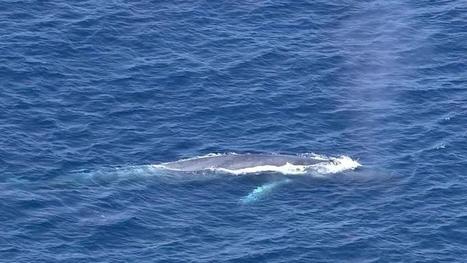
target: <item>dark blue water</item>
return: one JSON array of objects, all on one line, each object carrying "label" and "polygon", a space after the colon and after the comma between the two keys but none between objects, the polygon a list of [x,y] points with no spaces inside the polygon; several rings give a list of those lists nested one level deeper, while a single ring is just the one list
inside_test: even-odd
[{"label": "dark blue water", "polygon": [[[467,4],[464,0],[444,1],[167,1],[47,1],[3,0],[0,4],[0,262],[443,262],[464,261],[467,254]],[[213,153],[314,153],[327,156],[349,156],[363,165],[356,169],[324,175],[286,175],[278,173],[256,173],[239,176],[210,172],[192,174],[159,172],[150,165]],[[263,191],[253,202],[241,202],[254,192]]]}]

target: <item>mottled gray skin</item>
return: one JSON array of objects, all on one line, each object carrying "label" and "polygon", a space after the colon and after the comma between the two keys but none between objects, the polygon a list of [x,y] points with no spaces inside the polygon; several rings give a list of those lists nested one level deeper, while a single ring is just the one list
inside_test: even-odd
[{"label": "mottled gray skin", "polygon": [[268,165],[277,166],[282,166],[288,163],[295,165],[311,165],[322,161],[315,160],[308,157],[295,156],[291,155],[254,154],[231,154],[227,155],[211,156],[194,159],[189,159],[166,163],[163,164],[164,168],[182,171],[199,171],[209,169],[222,169],[237,170],[252,167]]}]

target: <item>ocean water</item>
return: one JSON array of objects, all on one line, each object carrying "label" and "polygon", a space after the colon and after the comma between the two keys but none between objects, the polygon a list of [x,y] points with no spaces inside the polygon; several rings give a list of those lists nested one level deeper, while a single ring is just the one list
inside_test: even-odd
[{"label": "ocean water", "polygon": [[[0,2],[0,262],[463,262],[467,254],[467,1],[388,0],[350,1],[136,1],[110,0],[50,1],[4,0]],[[294,173],[287,169],[250,167],[235,174],[210,169],[194,172],[160,170],[159,164],[217,154],[261,154],[322,157],[327,168],[308,173]]]}]

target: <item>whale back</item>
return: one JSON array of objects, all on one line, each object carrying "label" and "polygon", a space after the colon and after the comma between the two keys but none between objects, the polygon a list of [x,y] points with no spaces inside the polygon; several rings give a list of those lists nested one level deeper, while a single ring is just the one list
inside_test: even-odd
[{"label": "whale back", "polygon": [[243,169],[261,166],[283,166],[288,164],[297,165],[311,165],[319,162],[317,160],[303,156],[302,156],[267,154],[230,154],[226,155],[218,155],[195,158],[176,161],[162,164],[166,168],[181,171],[198,171],[210,169],[223,169],[234,170]]}]

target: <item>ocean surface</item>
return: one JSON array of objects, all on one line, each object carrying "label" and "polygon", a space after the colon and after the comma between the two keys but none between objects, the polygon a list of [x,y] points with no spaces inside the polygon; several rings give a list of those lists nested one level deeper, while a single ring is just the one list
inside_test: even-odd
[{"label": "ocean surface", "polygon": [[[467,255],[467,4],[466,0],[438,1],[421,0],[319,1],[152,1],[98,0],[62,1],[4,0],[0,2],[0,262],[465,262]],[[323,162],[321,168],[297,167],[290,163],[278,166],[255,165],[235,170],[207,168],[192,172],[162,169],[175,161],[259,155],[315,158]]]}]

